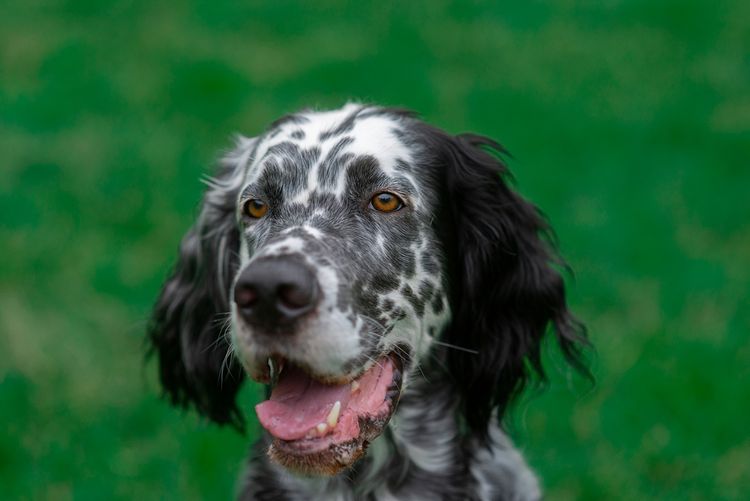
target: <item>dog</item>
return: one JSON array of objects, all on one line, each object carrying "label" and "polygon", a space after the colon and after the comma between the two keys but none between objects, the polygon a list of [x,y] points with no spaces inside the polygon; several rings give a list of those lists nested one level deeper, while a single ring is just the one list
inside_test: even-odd
[{"label": "dog", "polygon": [[254,408],[265,434],[253,450],[238,496],[244,500],[374,499],[523,500],[541,498],[540,483],[500,426],[505,409],[531,379],[545,378],[541,360],[541,341],[549,332],[572,367],[585,371],[583,352],[588,342],[584,327],[567,308],[562,270],[566,267],[554,248],[551,228],[538,209],[511,189],[505,150],[496,141],[474,134],[451,135],[418,119],[413,113],[404,110],[350,103],[335,111],[303,111],[279,119],[257,138],[240,137],[220,162],[218,176],[209,179],[197,220],[181,242],[178,260],[155,305],[146,340],[158,358],[161,385],[173,405],[193,408],[212,421],[243,429],[245,418],[234,399],[246,376],[267,386],[267,399]]}]

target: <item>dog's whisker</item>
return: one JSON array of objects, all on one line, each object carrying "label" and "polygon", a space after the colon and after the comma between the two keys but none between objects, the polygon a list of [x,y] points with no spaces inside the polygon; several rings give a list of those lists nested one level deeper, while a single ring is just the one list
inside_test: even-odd
[{"label": "dog's whisker", "polygon": [[219,372],[219,386],[223,387],[224,377],[225,371],[229,376],[233,376],[231,370],[229,366],[229,362],[234,354],[234,348],[230,345],[223,359]]},{"label": "dog's whisker", "polygon": [[211,350],[215,348],[223,341],[227,341],[229,340],[227,336],[231,329],[231,316],[221,315],[221,314],[216,317],[225,316],[225,318],[217,318],[213,320],[214,325],[220,325],[220,333],[215,340],[208,345],[203,349],[203,353]]},{"label": "dog's whisker", "polygon": [[444,342],[433,338],[431,342],[440,346],[476,355],[478,355],[479,351]]}]

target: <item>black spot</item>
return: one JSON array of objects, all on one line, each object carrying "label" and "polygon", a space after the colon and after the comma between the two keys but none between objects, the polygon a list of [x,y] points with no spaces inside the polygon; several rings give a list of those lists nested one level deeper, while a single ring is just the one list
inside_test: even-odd
[{"label": "black spot", "polygon": [[254,195],[261,196],[272,208],[280,206],[283,201],[283,196],[284,176],[281,166],[273,159],[265,161],[263,171],[256,184],[248,186],[245,191],[247,195]]},{"label": "black spot", "polygon": [[444,302],[442,294],[436,294],[431,303],[434,314],[439,314],[443,311],[444,307]]},{"label": "black spot", "polygon": [[437,259],[433,254],[428,252],[424,252],[421,256],[420,260],[422,269],[426,272],[432,275],[436,275],[440,272],[440,267],[439,263]]},{"label": "black spot", "polygon": [[299,124],[308,123],[309,119],[303,115],[295,114],[289,114],[281,117],[270,124],[267,130],[273,131],[273,136],[279,131],[273,129],[280,129],[281,126],[290,123]]},{"label": "black spot", "polygon": [[400,271],[408,278],[412,278],[414,276],[416,269],[416,257],[414,252],[409,249],[403,249],[397,253],[396,261]]},{"label": "black spot", "polygon": [[330,193],[324,193],[317,191],[310,193],[309,204],[319,210],[327,211],[326,218],[333,218],[334,216],[330,213],[335,211],[340,205],[334,194]]},{"label": "black spot", "polygon": [[358,306],[358,310],[371,317],[375,317],[380,315],[380,311],[378,298],[379,296],[373,291],[365,289],[362,289],[355,293],[355,300]]},{"label": "black spot", "polygon": [[414,309],[417,316],[422,317],[424,313],[424,301],[420,300],[409,285],[405,285],[401,290],[401,294],[404,296]]},{"label": "black spot", "polygon": [[394,167],[397,172],[406,173],[408,173],[412,171],[412,169],[409,163],[400,158],[396,158],[395,161],[395,167]]},{"label": "black spot", "polygon": [[291,157],[295,157],[299,155],[300,149],[298,145],[290,141],[282,141],[270,147],[267,151],[267,155],[272,156]]},{"label": "black spot", "polygon": [[342,122],[338,126],[333,129],[326,131],[322,132],[319,137],[320,142],[332,137],[338,136],[351,131],[354,127],[355,121],[356,123],[358,113],[362,110],[362,108],[358,108],[353,112]]},{"label": "black spot", "polygon": [[363,194],[379,184],[385,184],[387,179],[380,167],[377,159],[370,155],[361,155],[352,160],[348,165],[346,171],[346,184],[348,196],[358,199]]},{"label": "black spot", "polygon": [[391,314],[391,317],[393,321],[398,321],[403,319],[406,317],[406,313],[402,308],[398,307],[396,308],[395,308]]},{"label": "black spot", "polygon": [[[269,148],[267,155],[274,157],[266,162],[267,166],[261,175],[260,183],[265,180],[268,184],[274,183],[279,186],[278,190],[283,189],[287,197],[293,197],[307,186],[307,176],[311,168],[320,157],[321,152],[319,147],[313,147],[306,149],[302,149],[296,144],[290,141],[284,141]],[[277,165],[277,169],[270,169],[270,165]]]},{"label": "black spot", "polygon": [[266,139],[269,140],[275,138],[281,131],[281,129],[276,129],[271,131],[267,134]]},{"label": "black spot", "polygon": [[335,144],[329,151],[325,158],[322,162],[318,174],[318,180],[319,184],[322,188],[330,190],[335,188],[337,179],[340,172],[349,162],[355,156],[351,153],[342,153],[344,148],[354,140],[350,137],[344,137]]},{"label": "black spot", "polygon": [[332,263],[327,259],[323,258],[319,258],[318,260],[318,264],[322,266],[332,267]]},{"label": "black spot", "polygon": [[375,276],[371,279],[369,284],[372,289],[376,292],[381,293],[385,293],[398,288],[399,284],[398,278],[391,273],[382,273]]},{"label": "black spot", "polygon": [[430,282],[425,280],[420,283],[419,290],[418,294],[421,301],[426,302],[430,300],[435,289],[434,285]]},{"label": "black spot", "polygon": [[405,131],[398,127],[392,127],[391,132],[402,144],[407,145],[411,142],[409,137],[407,133]]},{"label": "black spot", "polygon": [[363,119],[371,117],[377,117],[384,116],[392,119],[409,118],[415,118],[416,114],[409,110],[398,108],[369,108],[359,114],[358,118]]},{"label": "black spot", "polygon": [[304,139],[305,137],[306,136],[304,131],[300,129],[294,131],[289,135],[294,138],[300,140]]}]

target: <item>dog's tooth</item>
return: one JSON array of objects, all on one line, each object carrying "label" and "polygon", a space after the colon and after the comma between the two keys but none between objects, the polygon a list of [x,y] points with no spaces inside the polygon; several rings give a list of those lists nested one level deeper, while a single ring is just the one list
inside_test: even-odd
[{"label": "dog's tooth", "polygon": [[326,421],[328,426],[332,428],[336,426],[340,414],[341,406],[340,401],[336,401],[330,411],[327,417]]},{"label": "dog's tooth", "polygon": [[268,358],[268,363],[270,374],[270,381],[272,386],[275,386],[277,384],[280,373],[279,365],[275,359],[271,357]]},{"label": "dog's tooth", "polygon": [[357,391],[358,390],[360,386],[358,381],[356,380],[354,380],[351,384],[351,391],[352,393]]},{"label": "dog's tooth", "polygon": [[328,424],[321,422],[316,426],[316,430],[319,436],[323,436],[326,432],[328,428]]}]

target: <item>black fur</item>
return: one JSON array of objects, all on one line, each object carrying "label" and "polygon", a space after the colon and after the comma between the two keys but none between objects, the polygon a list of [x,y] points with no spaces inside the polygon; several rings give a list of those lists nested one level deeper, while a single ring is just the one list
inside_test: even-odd
[{"label": "black fur", "polygon": [[441,188],[442,217],[435,218],[448,256],[450,302],[454,317],[442,336],[445,342],[471,350],[447,350],[445,355],[451,378],[461,402],[462,414],[472,433],[485,440],[493,409],[501,419],[507,406],[534,374],[542,379],[546,377],[541,361],[542,338],[548,329],[552,330],[566,359],[577,369],[588,375],[580,350],[587,344],[585,328],[569,311],[566,302],[564,281],[559,270],[566,266],[554,250],[552,229],[537,208],[509,188],[511,176],[500,156],[507,153],[502,146],[488,138],[471,134],[452,136],[423,124],[418,135],[435,155],[433,159]]},{"label": "black fur", "polygon": [[[148,330],[147,338],[151,345],[149,352],[158,356],[161,382],[166,395],[172,404],[182,407],[194,406],[200,413],[220,424],[228,423],[240,429],[244,427],[244,419],[235,402],[235,396],[245,377],[236,359],[227,356],[229,341],[226,335],[229,307],[229,287],[238,268],[239,235],[234,217],[237,192],[213,187],[207,192],[196,224],[190,229],[181,242],[178,260],[156,303]],[[234,173],[233,167],[225,167],[217,178],[218,182],[228,182]]]}]

